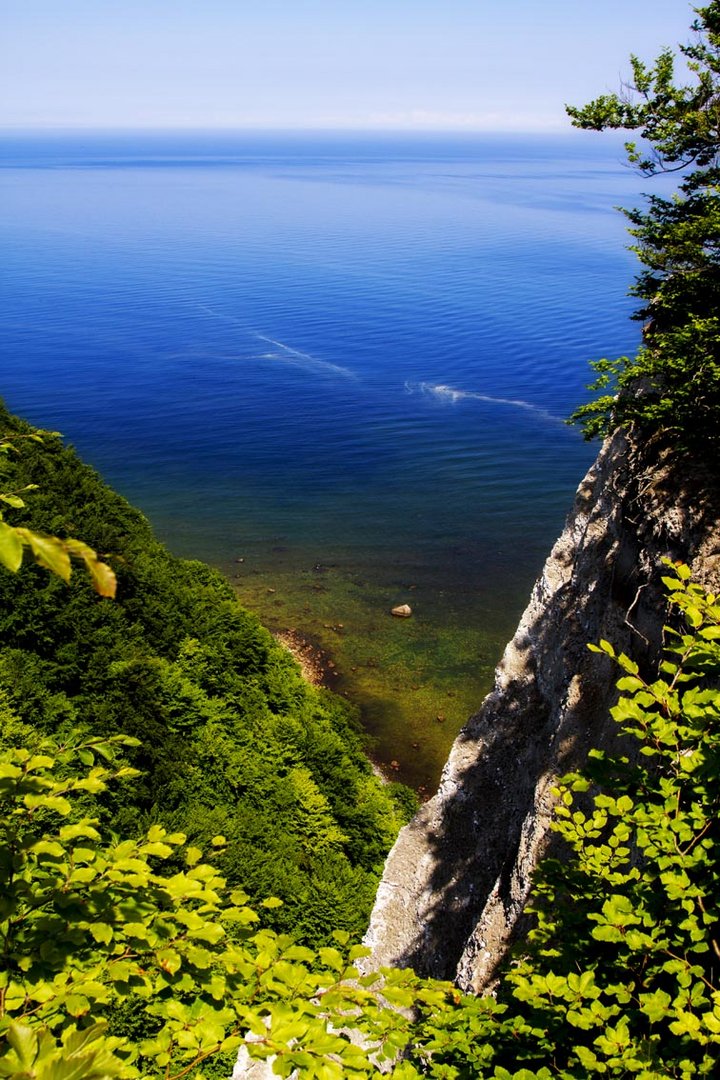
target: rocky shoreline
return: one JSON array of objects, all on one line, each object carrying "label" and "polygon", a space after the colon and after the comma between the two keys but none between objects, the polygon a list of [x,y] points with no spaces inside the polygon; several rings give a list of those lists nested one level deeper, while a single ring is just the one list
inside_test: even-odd
[{"label": "rocky shoreline", "polygon": [[[339,674],[332,660],[328,660],[328,654],[299,631],[294,629],[274,632],[273,636],[282,646],[288,650],[299,665],[303,676],[310,684],[335,690],[332,677]],[[367,754],[367,758],[375,775],[384,783],[388,783],[395,779],[382,765]]]},{"label": "rocky shoreline", "polygon": [[315,686],[330,686],[325,665],[325,653],[315,644],[310,641],[299,631],[292,629],[275,632],[273,636],[293,657],[300,666],[302,674],[306,681]]}]

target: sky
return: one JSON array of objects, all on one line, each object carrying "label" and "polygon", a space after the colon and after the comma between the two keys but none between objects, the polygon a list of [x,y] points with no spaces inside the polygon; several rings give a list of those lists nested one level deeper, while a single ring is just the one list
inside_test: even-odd
[{"label": "sky", "polygon": [[630,51],[650,60],[662,46],[688,40],[693,8],[684,0],[0,0],[0,128],[210,128],[566,131],[565,103],[582,104],[601,93],[615,90],[627,72]]}]

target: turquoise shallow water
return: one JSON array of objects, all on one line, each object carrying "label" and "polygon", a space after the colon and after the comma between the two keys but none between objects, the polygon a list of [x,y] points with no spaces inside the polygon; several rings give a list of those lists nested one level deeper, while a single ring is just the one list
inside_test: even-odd
[{"label": "turquoise shallow water", "polygon": [[[634,269],[615,204],[636,201],[639,182],[622,166],[619,146],[578,136],[561,139],[159,134],[4,137],[1,177],[5,307],[0,391],[11,408],[44,427],[59,429],[107,479],[145,511],[173,550],[221,565],[274,628],[301,625],[343,659],[339,685],[363,704],[380,759],[417,785],[433,783],[450,737],[480,696],[594,451],[561,422],[583,396],[588,358],[630,351],[639,337],[625,293]],[[386,614],[391,604],[411,599],[416,614],[404,630]],[[445,718],[447,694],[460,687],[454,714]]]}]

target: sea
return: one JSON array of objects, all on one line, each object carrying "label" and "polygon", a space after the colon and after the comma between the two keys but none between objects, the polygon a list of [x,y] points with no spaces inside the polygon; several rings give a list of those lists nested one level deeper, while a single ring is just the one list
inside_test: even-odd
[{"label": "sea", "polygon": [[[168,132],[5,132],[0,139],[3,340],[0,349],[0,392],[10,409],[45,429],[59,430],[89,463],[144,513],[173,552],[217,565],[272,631],[289,632],[321,659],[326,681],[355,705],[380,768],[427,794],[436,783],[450,742],[491,684],[493,670],[596,450],[564,421],[586,395],[590,359],[632,353],[640,338],[627,292],[636,268],[618,205],[635,205],[647,184],[625,167],[620,141],[579,131],[557,136]],[[400,603],[413,609],[407,620],[389,614]]]}]

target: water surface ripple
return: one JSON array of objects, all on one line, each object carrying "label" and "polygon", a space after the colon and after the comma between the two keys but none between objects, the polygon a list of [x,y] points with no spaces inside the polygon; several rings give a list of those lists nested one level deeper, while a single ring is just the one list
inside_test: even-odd
[{"label": "water surface ripple", "polygon": [[[614,205],[638,200],[637,181],[622,167],[619,145],[585,139],[149,134],[4,136],[1,171],[5,267],[1,392],[11,408],[44,427],[60,430],[107,479],[145,511],[175,552],[219,564],[274,629],[300,628],[335,656],[335,686],[361,702],[380,760],[417,786],[434,783],[450,739],[487,687],[490,674],[593,452],[561,421],[583,397],[588,358],[631,351],[639,336],[625,292],[634,267]],[[402,623],[387,614],[399,602],[410,602],[416,614]]]}]

